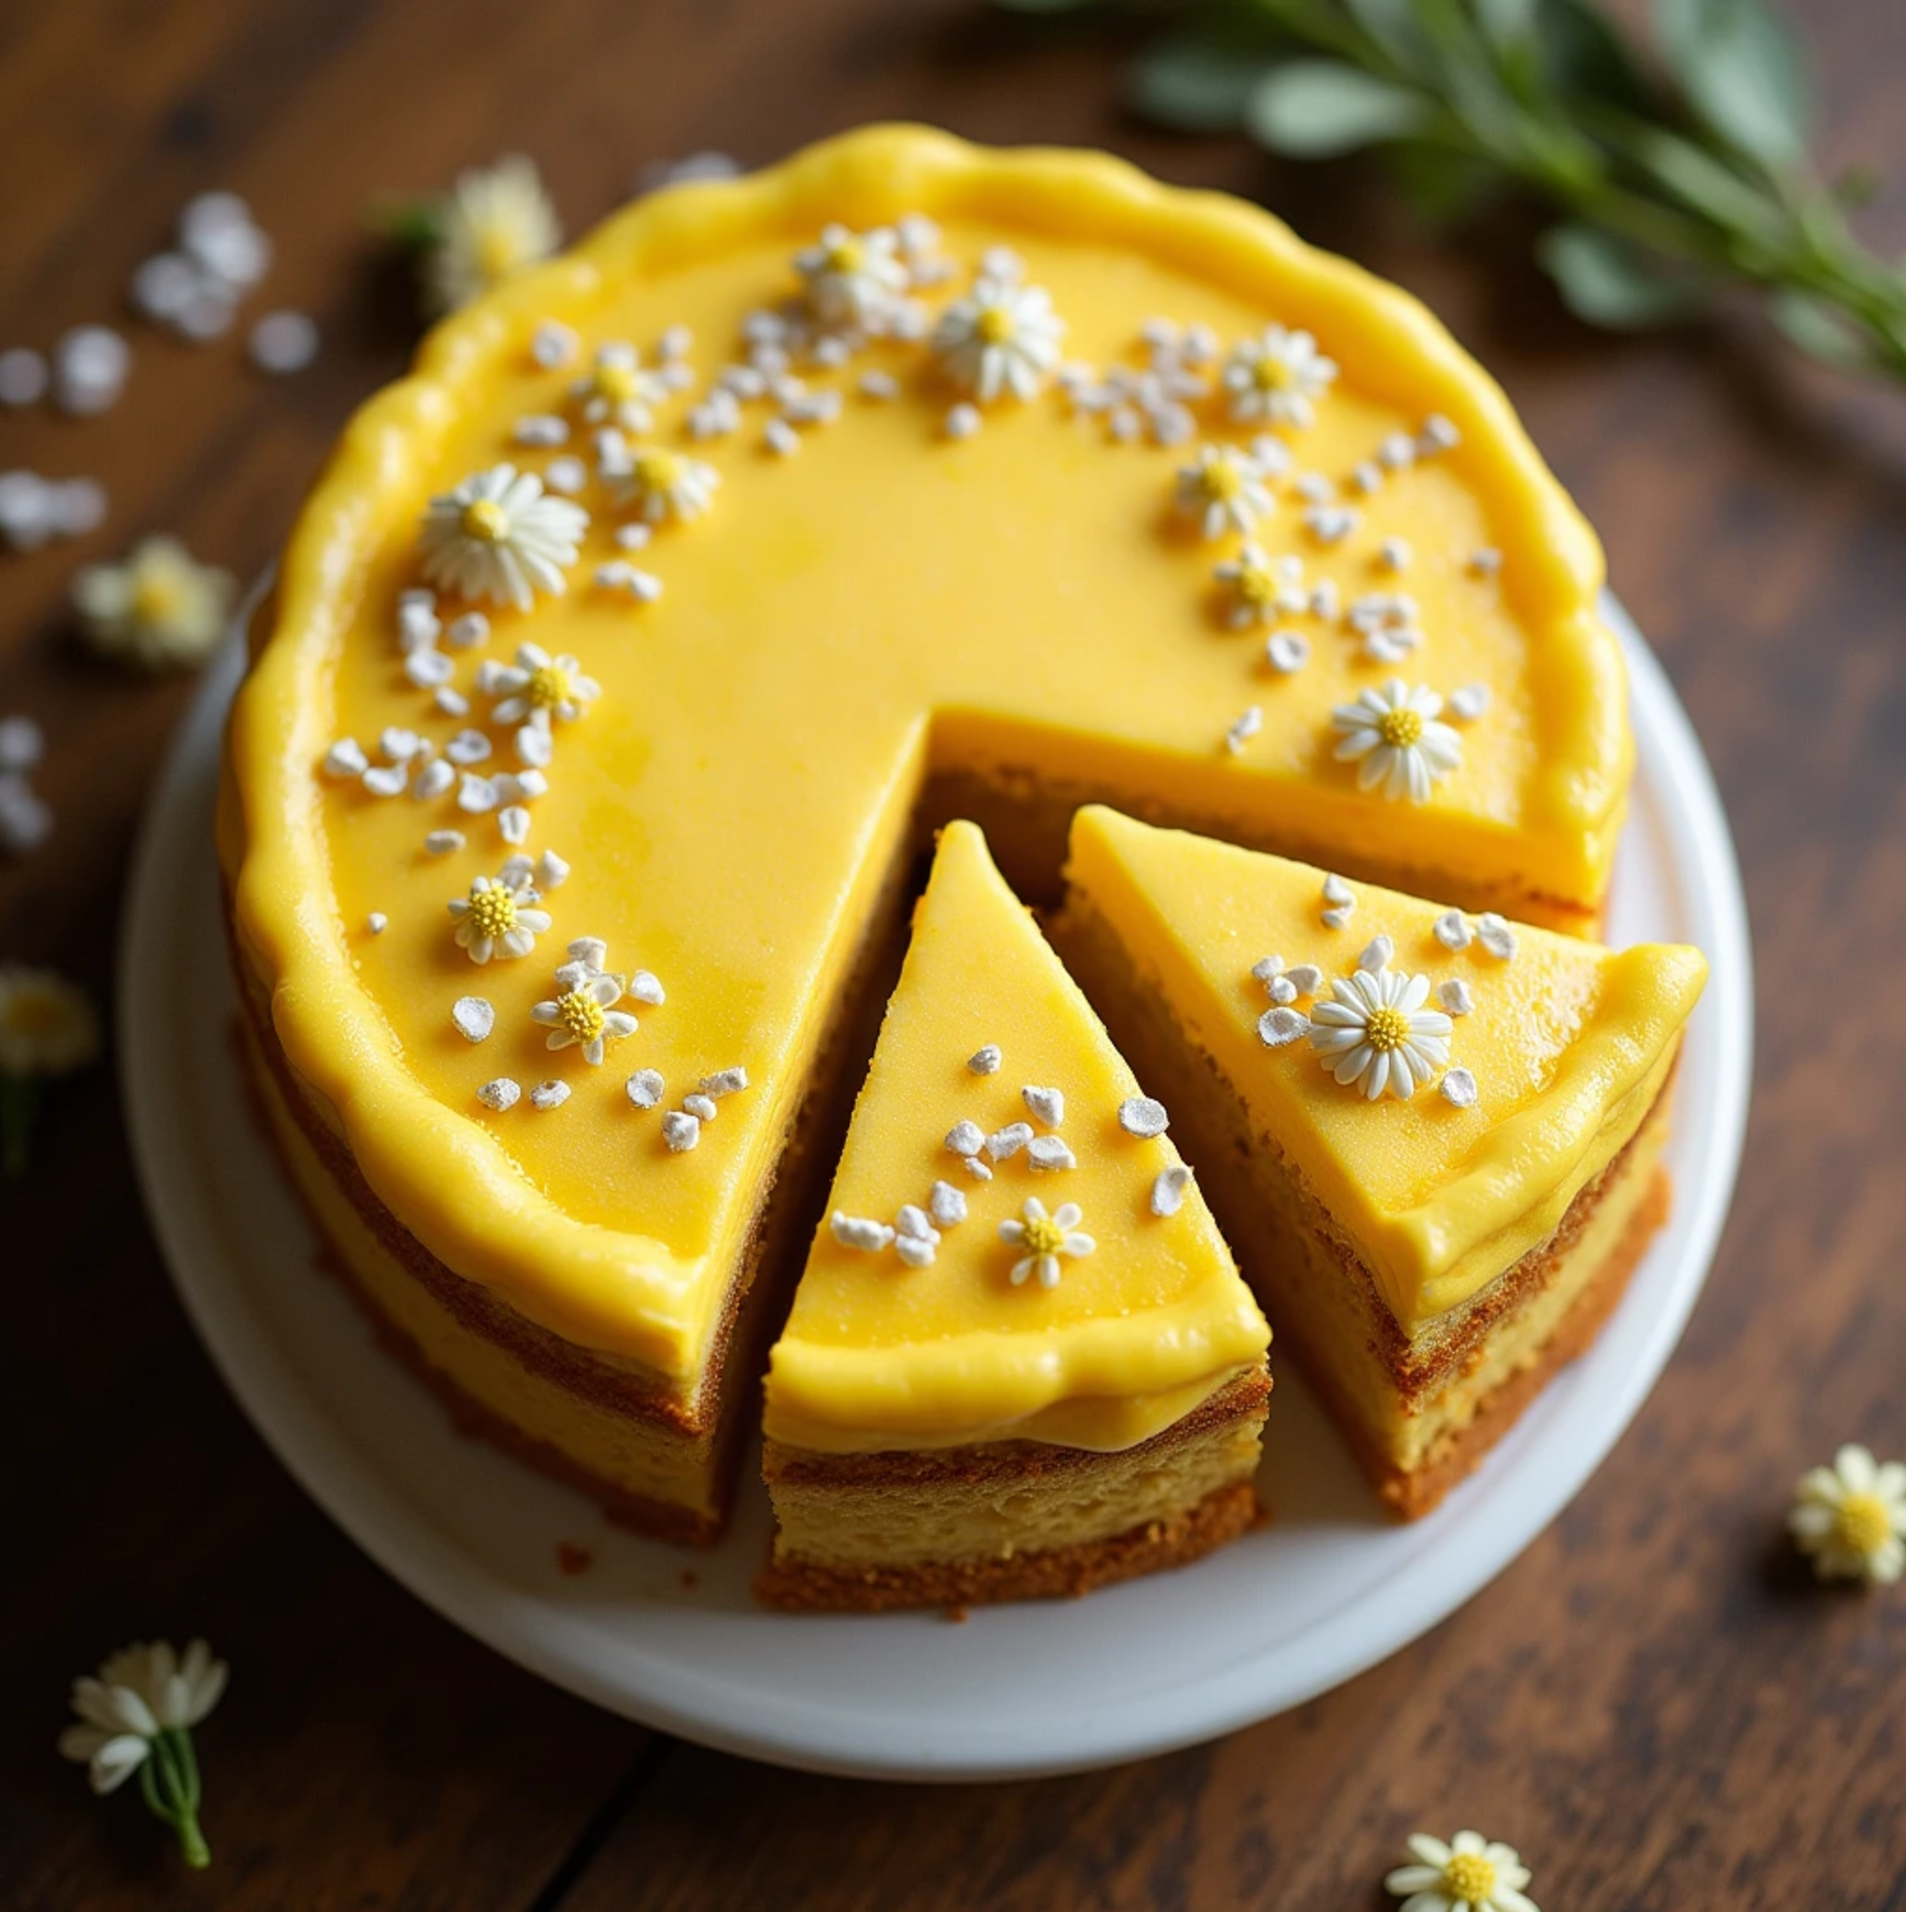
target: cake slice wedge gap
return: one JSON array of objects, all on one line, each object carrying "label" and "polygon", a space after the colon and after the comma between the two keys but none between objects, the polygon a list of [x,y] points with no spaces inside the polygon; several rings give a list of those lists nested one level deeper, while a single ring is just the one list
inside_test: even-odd
[{"label": "cake slice wedge gap", "polygon": [[761,1596],[786,1608],[876,1610],[1072,1594],[1196,1558],[1240,1534],[1257,1516],[1253,1483],[1269,1388],[1266,1325],[1170,1135],[1167,1111],[1145,1096],[1091,1008],[993,864],[980,830],[958,821],[945,827],[817,1235],[767,1377],[764,1469],[779,1527]]},{"label": "cake slice wedge gap", "polygon": [[1056,942],[1126,1053],[1173,1107],[1174,1124],[1280,1338],[1318,1390],[1385,1501],[1407,1518],[1424,1515],[1481,1460],[1560,1366],[1589,1347],[1669,1207],[1663,1152],[1676,1059],[1708,967],[1694,948],[1649,944],[1619,951],[1333,877],[1319,869],[1088,807],[1075,817]]}]

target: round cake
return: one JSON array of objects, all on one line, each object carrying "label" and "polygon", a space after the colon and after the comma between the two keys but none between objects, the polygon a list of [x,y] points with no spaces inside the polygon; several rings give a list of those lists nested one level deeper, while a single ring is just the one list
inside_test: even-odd
[{"label": "round cake", "polygon": [[[760,1422],[762,1369],[811,1245],[842,1247],[825,1200],[936,829],[955,818],[1024,904],[1057,904],[1068,829],[1084,804],[1316,866],[1320,925],[1357,958],[1356,885],[1428,898],[1463,920],[1592,935],[1600,924],[1633,758],[1619,649],[1597,616],[1600,551],[1493,384],[1418,304],[1232,199],[1173,191],[1100,154],[985,151],[919,128],[875,128],[833,140],[753,178],[670,187],[438,327],[413,370],[353,418],[288,543],[231,722],[218,830],[250,1068],[271,1130],[341,1272],[398,1350],[463,1418],[652,1532],[705,1541],[720,1531],[735,1444]],[[1033,1150],[965,1174],[963,1225],[905,1237],[894,1216],[928,1211],[928,1162],[846,1251],[888,1258],[855,1315],[887,1374],[887,1454],[1013,1455],[1003,1480],[1056,1477],[1161,1439],[1160,1414],[1122,1412],[1124,1392],[1235,1410],[1223,1477],[1200,1477],[1179,1545],[1125,1544],[1173,1512],[1117,1487],[1049,1553],[1071,1565],[1001,1586],[1043,1592],[1182,1557],[1229,1534],[1264,1409],[1262,1326],[1215,1229],[1191,1288],[1133,1280],[1167,1225],[1210,1227],[1200,1205],[1154,1216],[1138,1156],[1131,1212],[1055,1290],[1012,1276]],[[1061,1209],[1065,1175],[1122,1144],[1099,1110],[1088,1142],[1053,1123],[1037,1190]],[[916,1535],[917,1597],[986,1597],[986,1584]],[[908,1111],[942,1151],[966,1055]],[[1121,1070],[1095,994],[1078,1051],[1095,1082]],[[801,1582],[803,1604],[880,1575],[877,1538],[867,1560]],[[1040,1555],[1038,1522],[989,1530],[994,1554]],[[819,1447],[867,1476],[868,1429]],[[1655,1090],[1692,996],[1654,1034]],[[1128,1319],[1120,1359],[1101,1359],[1113,1315]],[[828,1421],[805,1381],[799,1426]],[[1250,1218],[1216,1216],[1242,1254]],[[1190,1516],[1223,1489],[1225,1521]]]}]

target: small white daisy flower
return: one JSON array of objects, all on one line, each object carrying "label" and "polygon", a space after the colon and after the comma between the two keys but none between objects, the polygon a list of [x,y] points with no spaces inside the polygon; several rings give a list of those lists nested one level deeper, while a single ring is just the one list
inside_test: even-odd
[{"label": "small white daisy flower", "polygon": [[944,373],[983,404],[990,403],[1006,390],[1019,399],[1031,399],[1058,362],[1065,324],[1052,310],[1050,295],[1042,288],[983,276],[968,295],[949,304],[932,334],[932,349]]},{"label": "small white daisy flower", "polygon": [[633,451],[627,471],[617,480],[617,497],[634,505],[643,520],[654,526],[668,521],[685,522],[698,518],[709,509],[721,475],[711,464],[659,446],[644,446]]},{"label": "small white daisy flower", "polygon": [[1260,336],[1242,341],[1232,349],[1222,376],[1233,421],[1307,427],[1314,420],[1314,403],[1338,377],[1338,365],[1320,353],[1310,332],[1271,325]]},{"label": "small white daisy flower", "polygon": [[901,254],[898,233],[885,228],[859,233],[834,223],[823,230],[819,242],[796,253],[794,264],[804,283],[807,300],[815,318],[826,328],[878,331],[909,287],[909,270]]},{"label": "small white daisy flower", "polygon": [[1800,1550],[1811,1558],[1818,1577],[1860,1579],[1872,1584],[1897,1582],[1906,1570],[1906,1464],[1896,1461],[1878,1463],[1866,1446],[1851,1443],[1840,1447],[1832,1465],[1812,1468],[1798,1481],[1788,1526]]},{"label": "small white daisy flower", "polygon": [[532,160],[510,155],[489,168],[464,171],[437,207],[437,235],[424,263],[425,290],[435,310],[456,311],[519,270],[550,256],[561,242],[561,227]]},{"label": "small white daisy flower", "polygon": [[1056,1288],[1061,1277],[1060,1256],[1080,1258],[1091,1254],[1096,1246],[1093,1236],[1077,1231],[1083,1212],[1077,1203],[1064,1203],[1050,1217],[1039,1198],[1027,1197],[1020,1219],[1006,1219],[998,1225],[1001,1240],[1026,1251],[1011,1269],[1010,1279],[1014,1285],[1022,1285],[1034,1274],[1043,1288]]},{"label": "small white daisy flower", "polygon": [[1350,976],[1331,978],[1331,1000],[1313,1003],[1308,1034],[1312,1047],[1340,1085],[1360,1087],[1372,1102],[1386,1092],[1405,1101],[1447,1064],[1453,1023],[1444,1011],[1424,1009],[1432,987],[1427,977],[1382,969],[1359,970]]},{"label": "small white daisy flower", "polygon": [[1515,1849],[1470,1830],[1458,1831],[1448,1844],[1425,1834],[1413,1834],[1405,1843],[1412,1862],[1390,1872],[1384,1880],[1387,1890],[1406,1901],[1400,1912],[1538,1912],[1522,1890],[1532,1878]]},{"label": "small white daisy flower", "polygon": [[446,907],[455,924],[455,940],[477,965],[488,963],[493,957],[520,958],[533,952],[536,937],[549,931],[553,919],[540,906],[540,893],[529,883],[525,859],[512,858],[497,879],[479,875],[471,884],[467,898],[452,899]]},{"label": "small white daisy flower", "polygon": [[1192,464],[1181,467],[1175,478],[1174,500],[1178,510],[1197,521],[1203,538],[1216,539],[1234,530],[1248,536],[1275,507],[1264,466],[1251,454],[1231,446],[1205,446]]},{"label": "small white daisy flower", "polygon": [[566,589],[565,568],[574,564],[589,521],[587,511],[568,500],[547,494],[539,476],[502,464],[471,476],[451,491],[433,498],[423,517],[421,532],[422,571],[427,582],[469,600],[486,599],[529,610],[538,591],[560,596]]},{"label": "small white daisy flower", "polygon": [[70,1073],[92,1062],[99,1052],[98,1018],[88,997],[75,985],[54,971],[0,963],[0,1076],[56,1076]]},{"label": "small white daisy flower", "polygon": [[1435,782],[1461,768],[1463,743],[1456,730],[1438,720],[1443,700],[1434,691],[1393,679],[1381,689],[1366,689],[1354,702],[1334,708],[1331,725],[1340,738],[1333,753],[1337,761],[1358,763],[1358,789],[1365,792],[1380,786],[1385,800],[1427,801]]},{"label": "small white daisy flower", "polygon": [[78,1720],[59,1735],[58,1750],[64,1757],[87,1766],[94,1793],[109,1794],[151,1761],[145,1784],[146,1801],[156,1815],[175,1828],[187,1863],[201,1869],[211,1858],[198,1823],[199,1775],[190,1732],[210,1714],[225,1690],[229,1668],[198,1638],[180,1654],[169,1642],[135,1643],[108,1657],[95,1675],[74,1682],[70,1701]]},{"label": "small white daisy flower", "polygon": [[76,575],[71,590],[81,629],[91,647],[102,654],[152,670],[200,665],[228,631],[236,582],[226,570],[197,563],[183,545],[171,537],[157,536],[143,540],[123,562],[87,566]]},{"label": "small white daisy flower", "polygon": [[531,1013],[534,1021],[548,1029],[547,1046],[551,1051],[579,1045],[588,1064],[601,1065],[608,1040],[633,1036],[638,1026],[636,1017],[613,1007],[623,994],[622,977],[599,970],[575,976],[559,997],[534,1004]]},{"label": "small white daisy flower", "polygon": [[652,407],[666,398],[666,389],[656,374],[643,368],[635,346],[619,341],[602,344],[596,352],[590,369],[571,386],[571,395],[579,404],[584,423],[640,434],[652,429]]},{"label": "small white daisy flower", "polygon": [[479,693],[500,699],[492,708],[491,721],[502,726],[528,725],[547,734],[553,721],[576,722],[601,693],[600,683],[583,673],[576,657],[566,654],[553,657],[539,645],[526,642],[518,646],[514,666],[487,659],[477,675]]},{"label": "small white daisy flower", "polygon": [[1295,554],[1270,558],[1258,544],[1247,540],[1241,547],[1237,557],[1214,566],[1213,576],[1228,587],[1233,601],[1228,619],[1233,629],[1246,629],[1256,623],[1273,623],[1280,618],[1301,615],[1310,609],[1310,595],[1303,585],[1304,560]]}]

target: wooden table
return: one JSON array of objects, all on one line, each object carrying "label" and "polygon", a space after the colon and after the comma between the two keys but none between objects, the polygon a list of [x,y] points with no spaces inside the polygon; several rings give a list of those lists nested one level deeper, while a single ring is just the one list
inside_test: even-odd
[{"label": "wooden table", "polygon": [[[136,6],[61,0],[0,24],[0,346],[117,314],[127,278],[193,190],[224,183],[246,194],[280,250],[262,301],[311,309],[327,334],[317,367],[279,384],[246,369],[237,337],[197,350],[138,327],[132,387],[102,420],[0,415],[0,465],[103,477],[111,522],[83,544],[0,560],[0,704],[46,724],[56,839],[0,872],[0,956],[57,961],[108,993],[121,893],[143,794],[191,686],[142,682],[85,661],[65,628],[72,566],[162,528],[248,577],[267,561],[334,431],[357,399],[401,367],[413,332],[406,298],[364,241],[366,202],[518,145],[539,158],[574,229],[610,208],[644,160],[711,146],[762,162],[813,136],[879,115],[927,117],[983,139],[1108,143],[1169,178],[1245,191],[1422,293],[1496,372],[1608,543],[1614,580],[1667,661],[1716,765],[1746,865],[1762,1003],[1756,1111],[1734,1220],[1687,1340],[1632,1432],[1559,1524],[1457,1618],[1343,1690],[1227,1741],[1105,1774],[1033,1784],[925,1790],[797,1777],[652,1736],[557,1693],[464,1637],[382,1576],[294,1486],[241,1417],[184,1323],[141,1215],[109,1070],[61,1095],[30,1183],[0,1190],[9,1330],[0,1340],[4,1645],[0,1650],[0,1901],[11,1907],[558,1908],[1368,1907],[1404,1833],[1474,1823],[1524,1849],[1547,1908],[1906,1905],[1906,1589],[1875,1598],[1816,1590],[1782,1538],[1791,1478],[1847,1436],[1906,1452],[1906,407],[1804,374],[1750,322],[1638,344],[1591,337],[1560,314],[1513,223],[1448,244],[1405,227],[1363,175],[1281,171],[1243,147],[1154,136],[1115,111],[1115,51],[1080,32],[1027,30],[963,0],[615,5],[615,1]],[[208,1633],[236,1668],[230,1697],[202,1733],[215,1870],[189,1878],[130,1795],[97,1804],[53,1750],[68,1679],[129,1635]],[[1830,153],[1906,167],[1906,14],[1861,0],[1816,0],[1804,12],[1822,67]],[[1875,227],[1906,244],[1897,191]]]}]

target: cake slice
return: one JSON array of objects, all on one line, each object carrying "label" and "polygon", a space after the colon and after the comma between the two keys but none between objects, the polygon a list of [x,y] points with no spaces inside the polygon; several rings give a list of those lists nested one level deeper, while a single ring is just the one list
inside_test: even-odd
[{"label": "cake slice", "polygon": [[1675,1058],[1707,971],[1699,952],[1676,945],[1610,949],[1331,877],[1311,867],[1088,808],[1073,822],[1065,910],[1054,936],[1126,1052],[1171,1105],[1177,1128],[1276,1329],[1325,1399],[1385,1500],[1408,1518],[1428,1512],[1508,1428],[1557,1367],[1588,1347],[1668,1208],[1663,1152]]},{"label": "cake slice", "polygon": [[1171,1138],[1090,1007],[994,867],[979,829],[957,821],[945,829],[815,1241],[767,1377],[764,1469],[780,1527],[761,1594],[787,1607],[873,1609],[1069,1594],[1192,1559],[1233,1538],[1255,1518],[1253,1481],[1267,1401],[1266,1326]]}]

